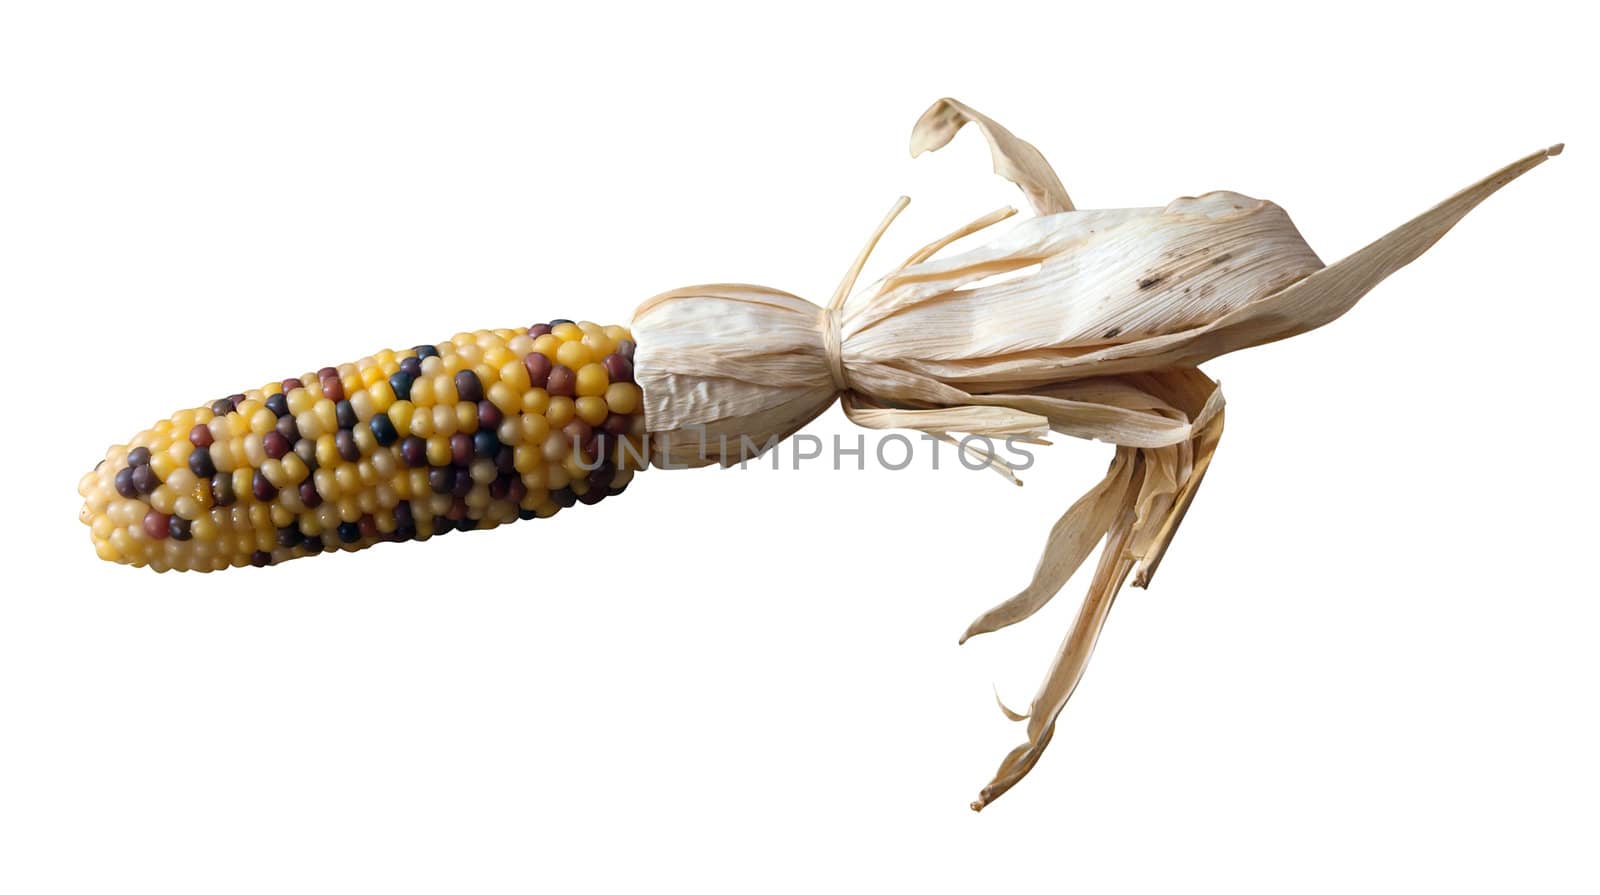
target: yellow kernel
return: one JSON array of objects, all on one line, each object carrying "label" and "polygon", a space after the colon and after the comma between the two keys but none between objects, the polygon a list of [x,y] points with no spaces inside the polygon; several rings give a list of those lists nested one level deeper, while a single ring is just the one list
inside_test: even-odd
[{"label": "yellow kernel", "polygon": [[631,335],[627,328],[619,325],[604,326],[604,334],[614,342],[619,342],[626,339],[631,339]]},{"label": "yellow kernel", "polygon": [[499,370],[505,366],[514,359],[513,354],[500,344],[486,349],[483,355],[482,362]]},{"label": "yellow kernel", "polygon": [[521,419],[521,426],[523,430],[522,439],[525,443],[537,446],[542,444],[551,431],[551,423],[543,414],[522,414]]},{"label": "yellow kernel", "polygon": [[334,478],[341,494],[350,494],[359,490],[361,483],[361,477],[356,464],[345,462],[338,465],[334,470]]},{"label": "yellow kernel", "polygon": [[545,466],[544,471],[546,488],[550,490],[557,490],[568,486],[571,482],[571,477],[559,463],[552,463]]},{"label": "yellow kernel", "polygon": [[529,388],[531,384],[525,365],[519,358],[505,363],[499,368],[499,381],[519,393]]},{"label": "yellow kernel", "polygon": [[361,379],[364,386],[369,387],[384,379],[384,374],[382,368],[377,365],[375,360],[372,365],[364,368],[361,372]]},{"label": "yellow kernel", "polygon": [[356,464],[357,474],[363,486],[368,488],[377,483],[379,478],[376,470],[369,459],[364,458]]},{"label": "yellow kernel", "polygon": [[369,392],[364,389],[351,394],[349,399],[351,406],[359,420],[363,422],[371,419],[375,411],[373,401]]},{"label": "yellow kernel", "polygon": [[360,453],[364,456],[370,455],[377,447],[376,439],[369,426],[363,426],[356,427],[352,434],[353,439]]},{"label": "yellow kernel", "polygon": [[440,405],[453,404],[459,400],[452,375],[442,374],[433,378],[432,389],[435,403]]},{"label": "yellow kernel", "polygon": [[420,497],[430,493],[430,488],[427,478],[427,471],[420,468],[409,470],[408,489],[413,496]]},{"label": "yellow kernel", "polygon": [[559,347],[563,344],[562,340],[549,332],[534,339],[532,350],[545,356],[554,361]]},{"label": "yellow kernel", "polygon": [[281,489],[288,484],[288,479],[280,461],[275,459],[266,459],[260,469],[261,473],[271,482],[274,487]]},{"label": "yellow kernel", "polygon": [[554,464],[566,459],[572,449],[570,441],[558,433],[555,437],[548,438],[543,442],[542,449],[543,458],[546,462]]},{"label": "yellow kernel", "polygon": [[448,436],[436,435],[427,439],[426,454],[429,464],[433,466],[445,466],[449,464],[451,459],[451,451]]},{"label": "yellow kernel", "polygon": [[642,392],[636,384],[630,383],[612,383],[605,392],[605,402],[612,412],[626,415],[638,412],[642,403]]},{"label": "yellow kernel", "polygon": [[540,447],[535,445],[525,443],[517,445],[513,450],[513,465],[518,473],[527,473],[537,468],[543,464],[543,455]]},{"label": "yellow kernel", "polygon": [[316,440],[316,457],[319,467],[331,468],[339,463],[341,459],[338,452],[335,436],[326,433]]},{"label": "yellow kernel", "polygon": [[582,341],[590,350],[594,357],[602,358],[611,353],[615,350],[615,342],[604,335],[603,331],[587,332]]},{"label": "yellow kernel", "polygon": [[456,421],[456,431],[470,434],[476,432],[478,425],[478,413],[476,404],[468,402],[460,402],[455,405]]},{"label": "yellow kernel", "polygon": [[213,503],[212,492],[208,481],[200,480],[195,483],[188,495],[189,499],[195,502],[198,510],[202,513],[209,511]]},{"label": "yellow kernel", "polygon": [[552,327],[550,334],[566,342],[569,342],[581,340],[583,333],[582,329],[577,325],[573,323],[561,323]]},{"label": "yellow kernel", "polygon": [[366,392],[370,401],[370,405],[375,413],[387,412],[395,402],[395,396],[392,388],[388,382],[381,379],[369,386]]},{"label": "yellow kernel", "polygon": [[[281,504],[273,504],[269,511],[269,518],[274,529],[286,527],[294,521],[295,516],[287,507]],[[268,534],[269,544],[276,539],[273,534]]]},{"label": "yellow kernel", "polygon": [[249,421],[259,410],[263,409],[262,401],[256,399],[247,397],[247,399],[239,404],[236,411],[244,421]]},{"label": "yellow kernel", "polygon": [[[506,382],[502,381],[490,386],[486,394],[487,399],[507,416],[521,409],[521,398],[519,392],[514,390]],[[524,370],[523,376],[524,382],[528,381]],[[519,362],[517,369],[522,369]]]},{"label": "yellow kernel", "polygon": [[178,461],[166,451],[152,452],[150,467],[160,479],[165,480],[178,466]]},{"label": "yellow kernel", "polygon": [[432,408],[433,426],[434,432],[440,435],[448,436],[455,433],[457,424],[457,417],[455,411],[455,404],[437,404]]},{"label": "yellow kernel", "polygon": [[609,413],[607,402],[603,398],[592,396],[586,396],[575,399],[575,409],[577,417],[592,426],[597,426],[604,422]]},{"label": "yellow kernel", "polygon": [[576,411],[575,404],[572,398],[562,396],[549,399],[549,405],[544,415],[551,428],[562,428],[574,418]]},{"label": "yellow kernel", "polygon": [[160,485],[148,497],[149,504],[158,512],[169,514],[173,512],[176,499],[176,495],[172,489],[165,485]]},{"label": "yellow kernel", "polygon": [[313,396],[306,389],[302,388],[293,390],[286,395],[288,408],[291,414],[297,417],[311,408],[315,400]]},{"label": "yellow kernel", "polygon": [[557,350],[555,359],[556,363],[563,365],[575,370],[590,362],[594,359],[589,348],[581,342],[577,341],[563,342]]},{"label": "yellow kernel", "polygon": [[443,371],[445,375],[453,377],[454,374],[465,368],[469,365],[465,359],[459,354],[452,354],[448,355],[443,355]]},{"label": "yellow kernel", "polygon": [[319,432],[332,433],[338,430],[336,406],[335,402],[323,397],[314,405],[313,410],[319,424]]},{"label": "yellow kernel", "polygon": [[434,433],[433,426],[432,408],[424,407],[419,407],[412,415],[409,428],[412,435],[424,438],[430,437]]},{"label": "yellow kernel", "polygon": [[576,392],[578,396],[599,396],[604,394],[609,384],[609,378],[604,367],[598,363],[589,363],[577,368],[576,378]]},{"label": "yellow kernel", "polygon": [[196,540],[208,542],[216,539],[220,530],[210,518],[198,518],[191,524],[191,534]]},{"label": "yellow kernel", "polygon": [[410,392],[410,401],[419,407],[431,406],[435,400],[433,390],[435,377],[424,375],[414,380]]},{"label": "yellow kernel", "polygon": [[309,473],[309,469],[297,454],[289,452],[281,459],[281,464],[287,479],[290,485],[298,484],[304,480]]},{"label": "yellow kernel", "polygon": [[[415,404],[409,401],[396,400],[389,405],[386,412],[398,433],[405,433],[409,428]],[[391,389],[390,395],[394,394]]]},{"label": "yellow kernel", "polygon": [[521,410],[525,413],[542,414],[546,412],[549,406],[550,396],[544,388],[532,388],[522,394]]},{"label": "yellow kernel", "polygon": [[239,468],[232,473],[233,485],[233,490],[238,500],[243,501],[254,500],[253,493],[253,470],[246,468]]}]

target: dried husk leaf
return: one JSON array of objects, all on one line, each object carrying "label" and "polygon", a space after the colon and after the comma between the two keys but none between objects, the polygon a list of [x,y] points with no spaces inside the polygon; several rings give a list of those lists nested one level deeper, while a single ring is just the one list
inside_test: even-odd
[{"label": "dried husk leaf", "polygon": [[[972,807],[981,808],[1027,774],[1053,735],[1055,720],[1078,683],[1111,605],[1130,571],[1136,586],[1147,586],[1194,497],[1221,437],[1222,391],[1195,366],[1220,354],[1302,333],[1337,318],[1384,278],[1416,258],[1489,194],[1561,150],[1559,145],[1531,154],[1461,192],[1345,259],[1326,268],[1277,205],[1222,190],[1149,208],[1078,211],[1038,150],[969,107],[946,98],[928,109],[913,131],[912,154],[941,147],[971,121],[989,141],[996,172],[1018,184],[1038,213],[964,252],[939,257],[950,244],[992,227],[1012,213],[1001,209],[930,243],[877,283],[850,293],[867,253],[906,200],[896,203],[825,308],[772,288],[734,283],[692,287],[658,295],[636,311],[637,365],[654,463],[673,466],[739,463],[797,431],[842,394],[846,416],[864,427],[913,429],[953,443],[957,434],[1037,440],[1050,431],[1118,445],[1107,477],[1072,505],[1052,529],[1033,579],[1021,592],[975,619],[962,639],[1025,619],[1049,601],[1103,539],[1104,546],[1085,600],[1028,711],[1028,740],[1009,755]],[[1003,460],[986,458],[999,472],[1016,479]]]}]

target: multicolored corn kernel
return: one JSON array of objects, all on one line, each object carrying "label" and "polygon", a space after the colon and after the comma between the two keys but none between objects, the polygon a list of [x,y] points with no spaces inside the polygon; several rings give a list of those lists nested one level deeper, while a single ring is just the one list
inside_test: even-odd
[{"label": "multicolored corn kernel", "polygon": [[100,558],[167,571],[263,566],[327,551],[361,549],[383,541],[405,541],[551,515],[563,508],[621,493],[646,460],[642,396],[632,374],[633,339],[627,328],[559,319],[522,329],[482,330],[402,351],[381,351],[352,364],[330,366],[181,411],[106,452],[105,460],[81,480],[82,514]]}]

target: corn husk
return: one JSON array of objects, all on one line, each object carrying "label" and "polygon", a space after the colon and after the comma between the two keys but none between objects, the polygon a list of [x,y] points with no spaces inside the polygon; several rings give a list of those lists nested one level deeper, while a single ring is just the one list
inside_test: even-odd
[{"label": "corn husk", "polygon": [[[1078,210],[1039,151],[970,107],[946,98],[934,104],[912,130],[912,155],[946,145],[964,124],[974,124],[989,142],[996,172],[1019,185],[1037,215],[997,231],[1011,209],[990,214],[929,243],[875,284],[851,292],[866,255],[906,201],[898,202],[824,305],[764,286],[724,284],[677,289],[649,300],[636,311],[637,369],[656,465],[681,466],[739,462],[802,427],[839,397],[849,419],[869,428],[917,430],[953,442],[961,435],[1042,439],[1049,431],[1116,445],[1106,477],[1070,506],[1050,532],[1032,580],[1015,595],[974,620],[961,639],[1013,625],[1040,610],[1100,544],[1100,556],[1086,598],[1027,713],[1006,713],[1027,723],[1027,741],[1008,755],[972,807],[980,809],[1027,774],[1051,739],[1056,719],[1080,679],[1107,614],[1129,573],[1135,586],[1148,586],[1214,455],[1224,422],[1221,390],[1196,365],[1214,356],[1305,332],[1336,319],[1385,277],[1414,260],[1486,196],[1561,150],[1559,145],[1533,153],[1480,181],[1337,263],[1325,267],[1278,205],[1230,192],[1214,192],[1141,209]],[[946,252],[953,243],[983,233],[988,240],[962,252]],[[984,457],[997,471],[1016,480],[1003,459]]]}]

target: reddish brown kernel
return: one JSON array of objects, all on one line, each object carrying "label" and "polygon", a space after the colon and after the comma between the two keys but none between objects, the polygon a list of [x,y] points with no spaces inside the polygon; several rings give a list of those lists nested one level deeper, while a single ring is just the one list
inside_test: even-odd
[{"label": "reddish brown kernel", "polygon": [[155,540],[164,540],[170,534],[170,519],[168,515],[152,509],[147,512],[143,519],[142,525],[146,535]]},{"label": "reddish brown kernel", "polygon": [[557,396],[573,397],[575,395],[576,379],[576,373],[565,365],[556,364],[549,371],[546,389],[552,397]]},{"label": "reddish brown kernel", "polygon": [[214,440],[209,426],[205,424],[196,424],[190,431],[188,437],[190,441],[195,447],[202,448],[210,447]]},{"label": "reddish brown kernel", "polygon": [[553,365],[549,358],[539,352],[532,352],[523,357],[523,364],[529,376],[531,387],[538,388],[545,388]]}]

